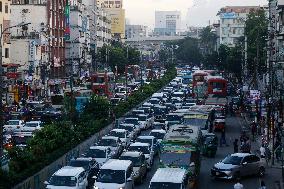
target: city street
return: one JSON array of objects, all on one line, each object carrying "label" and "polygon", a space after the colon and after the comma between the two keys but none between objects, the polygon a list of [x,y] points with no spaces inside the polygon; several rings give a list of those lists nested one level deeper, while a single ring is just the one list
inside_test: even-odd
[{"label": "city street", "polygon": [[[227,143],[230,145],[227,147],[219,147],[215,158],[210,158],[202,157],[200,178],[198,188],[201,189],[210,189],[227,188],[229,189],[234,187],[235,181],[215,180],[210,177],[210,170],[214,164],[223,159],[227,155],[233,152],[233,141],[235,138],[239,138],[241,125],[244,125],[244,120],[239,117],[228,117],[226,121],[227,127],[227,131],[226,135]],[[265,181],[267,188],[274,188],[275,184],[275,181],[279,181],[281,173],[281,169],[273,168],[266,168],[266,174],[263,180]],[[259,189],[260,178],[256,176],[252,177],[242,178],[241,183],[243,184],[245,189]],[[148,174],[145,182],[141,185],[136,186],[135,189],[144,189],[148,188],[151,179],[153,175],[157,169],[159,165],[158,158],[156,157],[154,165],[151,170]],[[258,153],[255,151],[259,149],[254,148],[255,145],[256,147],[256,143],[252,143],[252,149],[253,153]],[[216,134],[219,135],[219,133]],[[145,134],[147,133],[142,133]]]}]

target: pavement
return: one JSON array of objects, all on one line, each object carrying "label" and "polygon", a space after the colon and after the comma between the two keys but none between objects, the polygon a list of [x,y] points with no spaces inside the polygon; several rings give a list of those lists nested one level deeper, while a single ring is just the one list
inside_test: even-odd
[{"label": "pavement", "polygon": [[[214,164],[218,162],[228,155],[233,153],[233,142],[235,138],[239,138],[241,131],[242,127],[246,126],[246,121],[242,117],[238,116],[239,117],[233,116],[226,119],[227,128],[226,133],[226,137],[228,146],[219,147],[216,155],[214,158],[210,158],[202,157],[201,168],[198,187],[200,189],[232,189],[236,181],[215,180],[211,178],[210,174],[210,170]],[[266,169],[266,173],[264,177],[260,178],[257,176],[242,178],[241,182],[244,186],[244,189],[259,189],[261,178],[265,183],[268,189],[282,189],[281,187],[277,187],[278,183],[281,179],[281,169],[276,168],[269,166]],[[150,181],[155,172],[158,168],[159,164],[158,159],[156,156],[152,169],[148,172],[147,177],[143,184],[135,186],[135,189],[148,189]],[[252,142],[252,152],[256,154],[259,148],[257,142]],[[219,138],[221,133],[216,133]]]}]

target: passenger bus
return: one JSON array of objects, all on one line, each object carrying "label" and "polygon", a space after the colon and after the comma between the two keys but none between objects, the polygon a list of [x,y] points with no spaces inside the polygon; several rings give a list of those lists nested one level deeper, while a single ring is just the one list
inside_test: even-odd
[{"label": "passenger bus", "polygon": [[112,72],[98,72],[91,76],[92,88],[93,92],[98,95],[103,96],[107,96],[105,97],[112,98],[113,96],[114,88],[115,84],[114,79],[114,73]]},{"label": "passenger bus", "polygon": [[211,94],[223,96],[223,97],[227,96],[227,85],[228,81],[220,76],[208,76],[207,79],[206,83],[207,91],[207,96]]},{"label": "passenger bus", "polygon": [[204,84],[206,80],[206,77],[209,75],[208,72],[202,71],[196,71],[193,75],[193,96],[199,98],[199,97],[201,98],[203,97],[205,92],[206,92],[204,88]]}]

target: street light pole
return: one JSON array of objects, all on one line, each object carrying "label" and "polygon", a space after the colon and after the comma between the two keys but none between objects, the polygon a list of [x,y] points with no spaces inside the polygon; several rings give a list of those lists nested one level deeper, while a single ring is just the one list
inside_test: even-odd
[{"label": "street light pole", "polygon": [[4,115],[2,99],[3,93],[3,70],[2,61],[3,63],[2,56],[2,38],[4,33],[10,29],[16,27],[20,27],[25,26],[31,24],[29,23],[21,23],[19,24],[14,26],[8,27],[3,30],[0,35],[0,156],[4,155],[3,154],[4,147],[3,142],[3,129],[4,121],[3,117]]}]

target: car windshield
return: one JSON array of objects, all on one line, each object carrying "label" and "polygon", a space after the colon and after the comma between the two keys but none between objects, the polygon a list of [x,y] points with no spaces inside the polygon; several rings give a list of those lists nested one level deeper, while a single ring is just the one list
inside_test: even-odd
[{"label": "car windshield", "polygon": [[19,121],[8,121],[8,125],[19,125]]},{"label": "car windshield", "polygon": [[26,122],[25,127],[37,127],[39,125],[36,123],[27,123]]},{"label": "car windshield", "polygon": [[170,167],[181,166],[188,166],[190,163],[191,157],[191,153],[178,153],[166,152],[162,152],[160,158],[162,164]]},{"label": "car windshield", "polygon": [[234,156],[228,156],[221,162],[225,164],[240,165],[241,161],[242,161],[242,157]]},{"label": "car windshield", "polygon": [[122,156],[118,159],[123,160],[130,160],[133,164],[134,167],[140,167],[142,163],[141,160],[141,158],[139,157],[123,156]]},{"label": "car windshield", "polygon": [[131,146],[127,149],[130,151],[136,151],[141,152],[145,154],[150,154],[150,152],[147,146]]},{"label": "car windshield", "polygon": [[50,180],[49,184],[55,186],[68,186],[72,187],[76,186],[77,180],[75,177],[67,176],[52,176]]},{"label": "car windshield", "polygon": [[70,161],[69,166],[76,167],[82,167],[86,170],[90,169],[89,168],[89,161],[77,160],[71,160],[71,163]]},{"label": "car windshield", "polygon": [[124,129],[128,131],[131,132],[135,129],[131,126],[123,126],[123,130]]},{"label": "car windshield", "polygon": [[156,182],[152,182],[150,185],[150,189],[180,189],[181,187],[181,183],[172,183],[160,182],[154,183]]},{"label": "car windshield", "polygon": [[138,119],[125,119],[124,123],[129,124],[139,125],[138,124]]},{"label": "car windshield", "polygon": [[121,170],[113,170],[105,169],[101,169],[99,172],[97,182],[106,183],[114,183],[123,184],[125,181],[125,171]]},{"label": "car windshield", "polygon": [[153,136],[158,139],[163,139],[165,135],[165,133],[156,132],[152,132],[151,131],[150,136]]},{"label": "car windshield", "polygon": [[152,139],[139,138],[138,137],[136,141],[139,142],[143,143],[147,143],[151,145],[152,145]]},{"label": "car windshield", "polygon": [[116,147],[117,146],[116,141],[117,140],[111,139],[101,139],[98,144],[100,146],[109,146]]},{"label": "car windshield", "polygon": [[104,150],[96,149],[89,149],[87,153],[86,157],[99,158],[106,158],[106,152]]},{"label": "car windshield", "polygon": [[139,121],[146,121],[147,117],[148,116],[142,115],[141,115],[138,117]]},{"label": "car windshield", "polygon": [[110,134],[110,136],[114,136],[120,138],[125,138],[126,136],[125,137],[125,132],[123,132],[111,131]]}]

